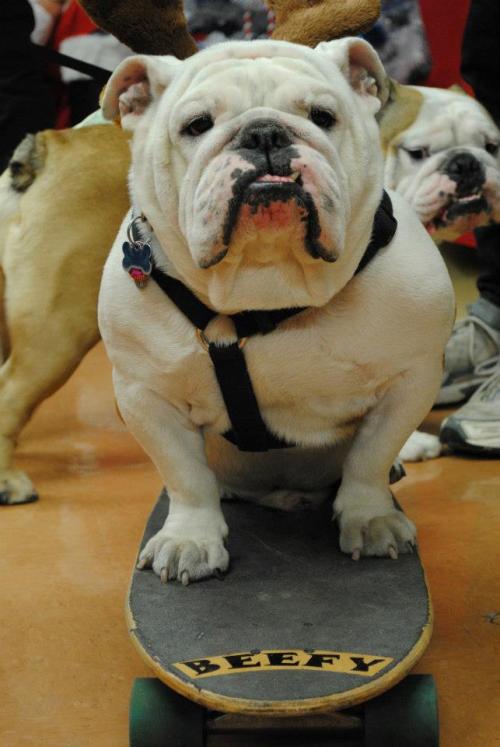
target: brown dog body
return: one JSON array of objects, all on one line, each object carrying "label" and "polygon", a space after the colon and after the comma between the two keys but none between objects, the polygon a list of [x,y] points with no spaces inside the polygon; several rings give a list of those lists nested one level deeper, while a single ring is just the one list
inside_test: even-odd
[{"label": "brown dog body", "polygon": [[0,503],[16,503],[32,499],[34,490],[27,476],[11,467],[11,460],[18,435],[37,405],[65,382],[86,353],[99,339],[96,316],[97,297],[103,264],[128,204],[126,181],[129,161],[128,143],[122,130],[116,126],[101,125],[81,129],[42,132],[17,151],[22,161],[14,160],[16,175],[5,172],[0,183],[2,216],[0,238],[0,259],[3,283],[3,322],[2,346],[4,361],[0,369]]}]

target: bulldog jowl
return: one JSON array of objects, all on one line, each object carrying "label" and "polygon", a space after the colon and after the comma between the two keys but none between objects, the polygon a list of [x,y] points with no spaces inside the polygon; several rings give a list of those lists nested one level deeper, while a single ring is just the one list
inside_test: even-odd
[{"label": "bulldog jowl", "polygon": [[464,232],[471,230],[487,222],[491,209],[484,194],[486,176],[484,167],[472,154],[466,151],[461,151],[450,156],[443,164],[440,171],[444,177],[441,184],[443,196],[447,195],[448,200],[430,222],[427,226],[431,233],[441,228],[453,225],[457,231]]},{"label": "bulldog jowl", "polygon": [[271,241],[275,238],[270,231],[282,231],[296,224],[303,232],[304,249],[314,258],[321,258],[328,262],[333,262],[337,259],[336,252],[327,249],[322,242],[320,221],[313,198],[304,183],[298,150],[293,147],[293,133],[275,120],[253,120],[242,132],[234,148],[238,156],[248,163],[248,168],[237,168],[231,173],[232,187],[232,197],[229,202],[223,233],[224,246],[229,247],[233,238],[233,233],[238,230],[247,233],[254,231],[265,233]]}]

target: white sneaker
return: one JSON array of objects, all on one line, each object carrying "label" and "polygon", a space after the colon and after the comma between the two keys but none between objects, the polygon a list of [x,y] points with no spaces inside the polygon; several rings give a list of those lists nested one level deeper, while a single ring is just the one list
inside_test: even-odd
[{"label": "white sneaker", "polygon": [[496,370],[477,390],[466,404],[442,423],[440,434],[441,442],[448,445],[452,450],[500,457],[500,361]]},{"label": "white sneaker", "polygon": [[445,367],[443,381],[435,404],[443,405],[457,403],[468,399],[480,385],[489,378],[498,365],[500,358],[500,331],[492,327],[476,315],[471,314],[462,320],[456,323],[445,350]]}]

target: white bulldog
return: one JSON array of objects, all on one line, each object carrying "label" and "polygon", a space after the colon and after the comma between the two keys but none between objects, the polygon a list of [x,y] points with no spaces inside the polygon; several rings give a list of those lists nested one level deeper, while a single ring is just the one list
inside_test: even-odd
[{"label": "white bulldog", "polygon": [[[356,559],[361,555],[396,556],[412,549],[416,527],[393,504],[388,475],[402,445],[432,406],[441,381],[443,350],[451,329],[454,311],[452,287],[442,259],[416,215],[398,195],[391,195],[399,226],[395,236],[358,274],[354,274],[368,245],[383,189],[383,162],[375,116],[385,97],[383,67],[371,46],[360,39],[343,39],[311,49],[289,43],[272,41],[232,42],[208,49],[183,62],[167,57],[134,57],[121,64],[108,84],[102,108],[109,119],[121,114],[123,126],[134,129],[130,178],[133,212],[125,219],[105,267],[99,303],[99,325],[112,364],[117,403],[126,423],[156,464],[170,496],[170,513],[162,529],[149,541],[140,558],[139,567],[151,566],[162,579],[196,580],[226,570],[229,562],[220,496],[233,494],[286,509],[326,499],[338,479],[343,478],[334,503],[342,549]],[[262,418],[271,433],[296,446],[262,453],[241,452],[222,436],[231,426],[207,347],[209,341],[230,344],[236,339],[233,324],[227,316],[245,310],[268,310],[307,306],[271,332],[250,337],[243,350]],[[204,305],[219,314],[201,334],[152,278],[141,291],[124,271],[122,248],[131,219],[144,214],[143,239],[151,233],[154,264],[189,288]]]},{"label": "white bulldog", "polygon": [[449,90],[403,86],[391,81],[389,101],[380,117],[383,145],[386,157],[385,187],[398,191],[412,206],[435,240],[452,240],[476,227],[500,220],[500,132],[488,112],[475,100],[459,89]]}]

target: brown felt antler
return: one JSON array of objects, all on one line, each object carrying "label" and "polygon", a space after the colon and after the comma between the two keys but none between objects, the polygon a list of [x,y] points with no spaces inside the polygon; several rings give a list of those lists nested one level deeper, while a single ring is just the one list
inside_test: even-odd
[{"label": "brown felt antler", "polygon": [[[188,31],[182,0],[78,0],[82,6],[100,28],[107,30],[136,52],[152,54],[172,54],[183,60],[197,51],[197,46]],[[380,13],[380,0],[265,0],[266,4],[276,14],[276,28],[271,37],[315,47],[319,42],[366,31],[376,21]]]},{"label": "brown felt antler", "polygon": [[370,29],[380,15],[380,0],[265,0],[266,4],[276,14],[276,28],[271,38],[298,43],[313,47],[322,41],[326,41],[348,35],[354,35]]},{"label": "brown felt antler", "polygon": [[111,33],[136,52],[150,54],[172,54],[183,60],[198,51],[197,46],[188,31],[182,0],[79,0],[80,4],[99,27]]}]

